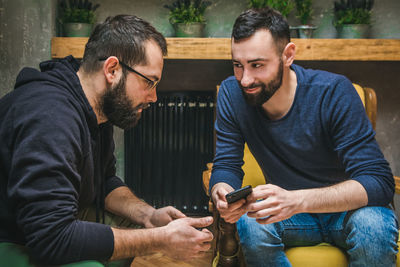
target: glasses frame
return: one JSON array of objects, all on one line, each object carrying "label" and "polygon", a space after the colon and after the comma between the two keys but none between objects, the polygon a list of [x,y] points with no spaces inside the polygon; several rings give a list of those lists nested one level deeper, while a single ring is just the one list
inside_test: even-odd
[{"label": "glasses frame", "polygon": [[[153,80],[149,78],[141,73],[135,70],[128,65],[123,62],[122,61],[118,59],[119,63],[121,66],[129,71],[134,73],[140,76],[146,80],[149,84],[148,90],[152,90],[153,89],[157,86],[160,81],[161,80]],[[99,61],[104,61],[108,58],[100,58]]]}]

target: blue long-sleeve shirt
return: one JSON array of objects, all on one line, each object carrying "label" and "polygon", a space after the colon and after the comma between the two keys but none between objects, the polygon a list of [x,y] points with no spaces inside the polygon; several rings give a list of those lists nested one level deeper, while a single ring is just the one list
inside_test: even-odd
[{"label": "blue long-sleeve shirt", "polygon": [[297,76],[297,86],[294,101],[288,113],[281,119],[272,121],[266,117],[260,107],[254,107],[247,104],[236,79],[231,77],[222,82],[217,101],[217,116],[215,127],[217,136],[216,151],[210,184],[210,188],[218,182],[224,182],[236,189],[241,186],[243,177],[243,150],[245,141],[262,170],[268,182],[289,190],[316,188],[328,186],[350,179],[358,181],[366,189],[369,206],[379,205],[384,206],[391,202],[394,192],[394,182],[392,173],[374,137],[375,133],[367,116],[359,96],[349,80],[343,76],[323,71],[305,69],[293,64],[292,68]]}]

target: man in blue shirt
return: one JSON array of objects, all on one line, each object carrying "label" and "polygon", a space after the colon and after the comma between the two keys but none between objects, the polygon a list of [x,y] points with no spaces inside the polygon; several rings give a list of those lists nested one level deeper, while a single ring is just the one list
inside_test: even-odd
[{"label": "man in blue shirt", "polygon": [[[225,80],[221,85],[218,97],[216,122],[217,144],[210,186],[212,198],[225,222],[237,223],[241,243],[248,266],[291,266],[284,252],[285,246],[311,246],[325,241],[347,250],[351,266],[393,266],[396,260],[397,220],[393,211],[389,206],[394,194],[394,181],[390,168],[374,138],[374,132],[357,93],[348,79],[342,76],[322,71],[308,70],[292,64],[295,57],[295,44],[290,42],[290,34],[287,21],[273,9],[247,10],[236,19],[232,35],[232,59],[235,76]],[[228,205],[225,195],[242,185],[243,146],[246,141],[267,179],[267,185],[257,186],[248,198]]]}]

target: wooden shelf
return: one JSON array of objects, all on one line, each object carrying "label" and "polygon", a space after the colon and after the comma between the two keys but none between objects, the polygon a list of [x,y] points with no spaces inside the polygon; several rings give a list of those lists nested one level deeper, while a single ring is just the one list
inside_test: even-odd
[{"label": "wooden shelf", "polygon": [[[400,61],[400,39],[291,39],[297,45],[296,60],[321,61]],[[167,59],[216,59],[231,60],[230,38],[167,38],[168,50],[168,54]],[[88,39],[77,37],[73,38],[61,37],[53,37],[51,45],[51,54],[52,58],[62,58],[68,55],[72,55],[77,58],[82,58],[85,45]]]}]

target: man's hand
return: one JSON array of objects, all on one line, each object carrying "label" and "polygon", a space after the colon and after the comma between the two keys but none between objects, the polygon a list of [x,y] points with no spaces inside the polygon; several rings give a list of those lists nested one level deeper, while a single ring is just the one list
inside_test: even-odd
[{"label": "man's hand", "polygon": [[214,203],[221,216],[226,222],[230,223],[234,223],[238,221],[241,216],[247,212],[245,204],[246,200],[242,199],[233,203],[229,204],[227,202],[225,195],[230,192],[235,190],[231,186],[225,183],[218,183],[213,186],[211,195]]},{"label": "man's hand", "polygon": [[158,208],[160,209],[155,209],[149,218],[149,220],[144,224],[146,228],[150,228],[164,226],[176,219],[182,218],[186,217],[182,212],[171,206],[166,206],[168,207]]},{"label": "man's hand", "polygon": [[188,218],[190,217],[175,220],[171,222],[164,228],[165,232],[165,244],[161,249],[164,254],[172,258],[183,260],[188,260],[202,256],[202,254],[210,249],[213,236],[209,230],[205,229],[199,230],[195,228],[203,228],[209,226],[213,221],[213,217],[207,216],[209,217],[197,218]]},{"label": "man's hand", "polygon": [[[247,197],[248,205],[247,203],[246,207],[248,211],[247,215],[250,217],[256,218],[257,222],[261,224],[267,224],[276,222],[284,220],[291,217],[295,214],[300,212],[299,208],[302,198],[295,192],[299,191],[289,191],[281,188],[275,185],[269,184],[265,185],[260,185],[254,188],[252,193]],[[263,199],[260,201],[256,200]]]}]

